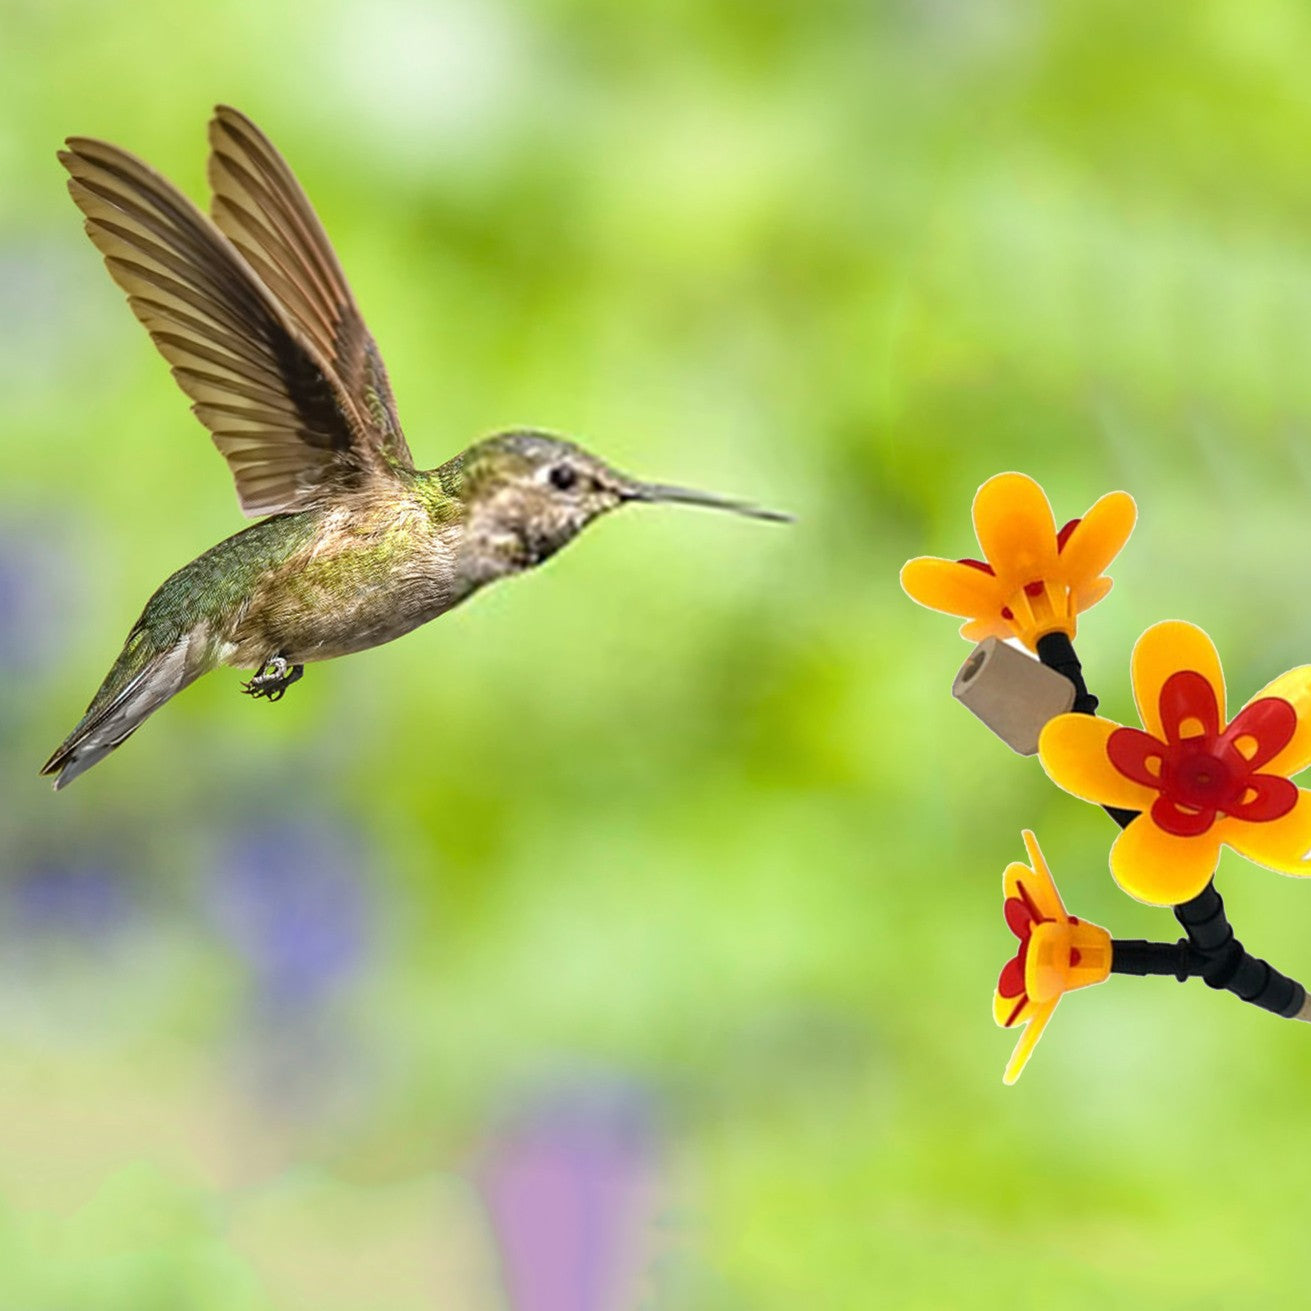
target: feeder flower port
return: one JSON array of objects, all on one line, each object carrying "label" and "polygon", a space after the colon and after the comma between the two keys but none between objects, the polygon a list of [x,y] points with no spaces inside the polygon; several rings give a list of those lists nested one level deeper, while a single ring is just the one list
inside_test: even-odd
[{"label": "feeder flower port", "polygon": [[1057,530],[1050,503],[1039,484],[1026,475],[1012,472],[997,475],[980,486],[973,503],[974,528],[985,559],[950,560],[923,556],[908,562],[901,571],[901,585],[912,599],[928,608],[967,618],[960,636],[976,642],[988,637],[1018,638],[1033,651],[1040,637],[1057,630],[1074,639],[1077,615],[1099,602],[1113,585],[1103,572],[1127,542],[1137,517],[1133,497],[1118,490],[1100,498],[1086,514]]},{"label": "feeder flower port", "polygon": [[1142,731],[1098,716],[1065,713],[1048,722],[1039,739],[1039,757],[1050,778],[1066,791],[1098,804],[1142,813],[1128,823],[1111,848],[1110,869],[1123,890],[1146,903],[1173,906],[1192,900],[1206,888],[1216,868],[1222,843],[1257,863],[1287,874],[1311,875],[1311,794],[1293,784],[1289,778],[1311,764],[1311,665],[1296,669],[1276,679],[1226,724],[1224,679],[1217,651],[1206,632],[1190,624],[1170,620],[1147,629],[1135,647],[1130,670]]},{"label": "feeder flower port", "polygon": [[1018,952],[1003,967],[994,996],[994,1017],[1001,1027],[1026,1026],[1014,1050],[1003,1079],[1008,1085],[1016,1082],[1064,993],[1104,981],[1111,971],[1112,943],[1108,931],[1067,914],[1034,834],[1026,829],[1022,836],[1032,865],[1013,862],[1005,870],[1003,882],[1005,922],[1019,940]]}]

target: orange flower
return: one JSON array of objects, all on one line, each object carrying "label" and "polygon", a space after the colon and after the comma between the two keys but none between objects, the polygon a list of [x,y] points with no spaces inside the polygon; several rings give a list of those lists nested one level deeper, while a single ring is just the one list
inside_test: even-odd
[{"label": "orange flower", "polygon": [[1109,975],[1112,959],[1111,937],[1106,930],[1067,914],[1033,833],[1027,830],[1022,834],[1033,868],[1014,861],[1004,873],[1004,913],[1007,924],[1020,942],[1019,950],[1002,970],[993,1002],[994,1017],[1000,1026],[1027,1025],[1005,1070],[1004,1083],[1015,1083],[1062,996],[1070,991],[1104,981]]},{"label": "orange flower", "polygon": [[901,585],[912,599],[929,608],[969,618],[960,631],[967,640],[1017,637],[1033,651],[1042,635],[1059,630],[1075,638],[1076,616],[1104,597],[1112,585],[1103,572],[1128,540],[1136,519],[1136,504],[1126,492],[1113,492],[1101,498],[1081,519],[1070,520],[1058,533],[1050,504],[1040,485],[1022,473],[1002,473],[981,485],[973,502],[974,526],[985,560],[949,560],[923,556],[908,562],[901,571]]},{"label": "orange flower", "polygon": [[1143,812],[1117,837],[1109,856],[1112,873],[1126,893],[1151,904],[1178,905],[1200,894],[1215,872],[1222,843],[1257,863],[1287,874],[1311,875],[1311,794],[1289,780],[1311,762],[1311,665],[1295,669],[1273,682],[1225,724],[1225,685],[1218,654],[1207,633],[1191,624],[1173,621],[1154,625],[1137,641],[1131,666],[1134,695],[1144,729],[1126,728],[1099,716],[1061,714],[1045,726],[1038,745],[1041,762],[1055,783],[1075,795],[1100,804]]}]

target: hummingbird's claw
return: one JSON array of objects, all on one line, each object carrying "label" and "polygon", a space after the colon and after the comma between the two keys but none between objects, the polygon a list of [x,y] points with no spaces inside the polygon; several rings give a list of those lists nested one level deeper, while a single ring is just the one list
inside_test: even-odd
[{"label": "hummingbird's claw", "polygon": [[276,656],[269,660],[258,673],[241,687],[246,694],[256,698],[262,697],[274,702],[280,700],[288,688],[303,676],[303,665],[289,665],[284,657]]}]

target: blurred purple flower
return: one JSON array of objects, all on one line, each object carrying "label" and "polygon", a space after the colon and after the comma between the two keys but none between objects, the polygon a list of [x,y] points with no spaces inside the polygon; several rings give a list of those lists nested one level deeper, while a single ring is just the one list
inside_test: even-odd
[{"label": "blurred purple flower", "polygon": [[657,1152],[650,1101],[634,1086],[595,1081],[560,1090],[527,1106],[495,1135],[476,1176],[496,1238],[509,1304],[516,1311],[617,1311],[632,1304],[635,1277],[650,1261],[649,1222]]},{"label": "blurred purple flower", "polygon": [[60,571],[47,543],[40,536],[34,522],[26,533],[16,523],[0,526],[0,673],[21,674],[40,668],[57,646],[60,612]]},{"label": "blurred purple flower", "polygon": [[266,823],[231,838],[219,864],[213,895],[214,912],[221,930],[253,971],[261,1000],[275,1009],[311,1007],[322,1001],[358,969],[366,946],[366,898],[359,872],[362,856],[357,842],[326,818],[320,824],[303,820]]},{"label": "blurred purple flower", "polygon": [[124,924],[131,911],[130,897],[121,876],[106,865],[94,863],[64,865],[51,860],[39,862],[20,872],[10,881],[11,916],[9,926],[22,937],[73,937],[99,943]]}]

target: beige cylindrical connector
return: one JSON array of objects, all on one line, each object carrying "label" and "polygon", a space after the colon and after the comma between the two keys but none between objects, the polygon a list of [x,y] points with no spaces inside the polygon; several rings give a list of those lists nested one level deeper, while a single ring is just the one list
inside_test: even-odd
[{"label": "beige cylindrical connector", "polygon": [[1076,693],[1071,681],[1017,649],[992,636],[979,644],[958,672],[952,688],[953,695],[1016,752],[1023,755],[1036,755],[1041,730],[1053,717],[1071,710]]}]

